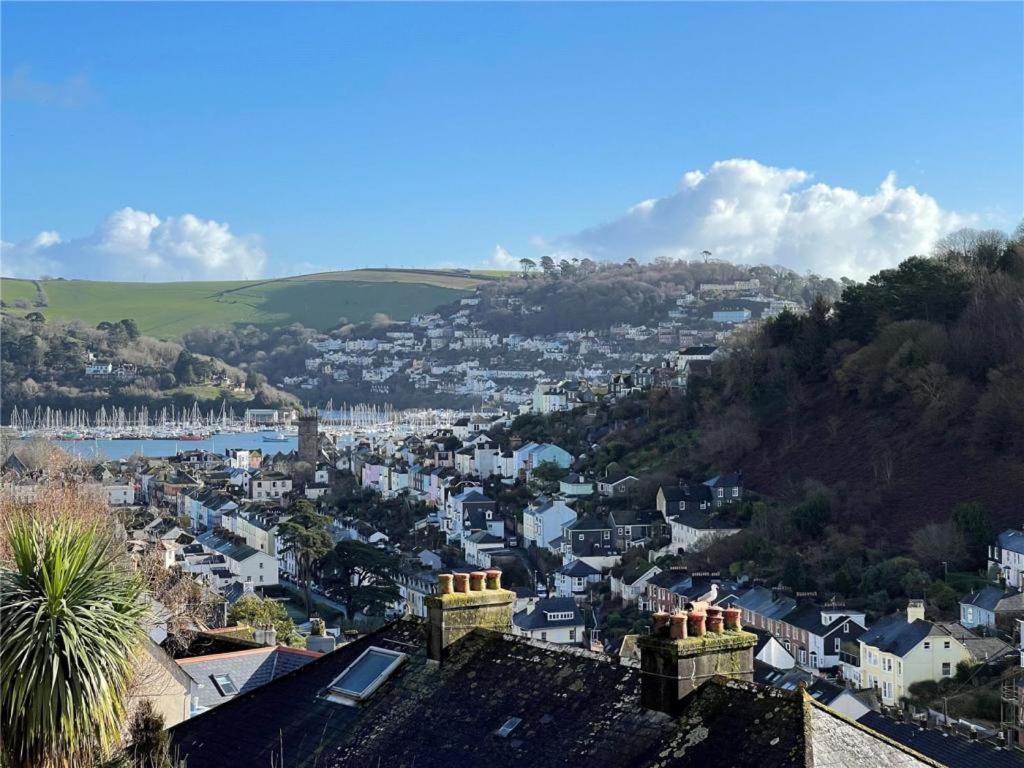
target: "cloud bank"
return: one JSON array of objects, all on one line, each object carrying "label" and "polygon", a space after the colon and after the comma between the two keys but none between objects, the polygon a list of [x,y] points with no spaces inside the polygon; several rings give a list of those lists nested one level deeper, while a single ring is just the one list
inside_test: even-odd
[{"label": "cloud bank", "polygon": [[559,254],[620,261],[632,257],[642,261],[665,256],[675,258],[699,258],[702,251],[710,250],[715,258],[750,264],[780,264],[800,272],[809,271],[833,277],[846,276],[861,280],[912,255],[927,253],[939,237],[970,222],[972,218],[942,209],[936,200],[910,186],[900,188],[891,172],[871,194],[863,195],[851,190],[820,183],[810,184],[811,174],[803,170],[775,168],[745,158],[715,162],[709,170],[684,173],[677,191],[670,196],[642,201],[614,221],[545,243]]},{"label": "cloud bank", "polygon": [[266,263],[266,256],[257,237],[234,235],[226,223],[201,219],[191,214],[161,219],[156,215],[126,207],[112,213],[91,236],[64,241],[57,232],[47,231],[21,243],[3,243],[0,252],[0,270],[5,276],[36,278],[43,274],[73,278],[130,281],[159,281],[257,278],[262,276]]}]

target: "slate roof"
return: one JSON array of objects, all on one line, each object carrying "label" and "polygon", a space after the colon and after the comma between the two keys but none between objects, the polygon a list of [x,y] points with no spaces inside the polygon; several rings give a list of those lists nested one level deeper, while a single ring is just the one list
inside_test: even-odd
[{"label": "slate roof", "polygon": [[320,654],[309,651],[283,646],[265,647],[201,656],[178,660],[178,664],[198,684],[193,694],[198,700],[199,705],[205,707],[215,707],[236,696],[222,694],[213,681],[213,675],[229,675],[241,695],[247,693],[318,658]]},{"label": "slate roof", "polygon": [[[485,765],[489,768],[561,768],[579,765],[589,768],[715,766],[774,768],[814,764],[846,767],[882,765],[898,768],[923,763],[862,727],[829,713],[800,693],[779,691],[717,677],[683,699],[678,719],[640,706],[640,670],[618,664],[610,657],[580,649],[570,649],[479,629],[451,645],[442,664],[428,664],[423,651],[423,625],[415,619],[403,619],[181,724],[170,730],[173,745],[190,768],[248,768],[273,764],[297,768],[361,768],[378,765],[399,768],[456,768]],[[324,699],[320,694],[362,653],[373,646],[408,654],[406,659],[361,706],[347,706]]]},{"label": "slate roof", "polygon": [[1005,589],[994,585],[987,585],[981,589],[964,596],[960,600],[960,604],[971,605],[991,612],[1002,611],[1024,611],[1024,593],[1012,588]]},{"label": "slate roof", "polygon": [[244,543],[238,543],[220,538],[212,531],[197,536],[197,539],[202,545],[238,562],[245,560],[261,552],[258,550]]},{"label": "slate roof", "polygon": [[670,516],[671,519],[681,524],[697,530],[732,530],[739,529],[740,526],[721,517],[716,515],[711,515],[698,511],[681,511]]},{"label": "slate roof", "polygon": [[[584,625],[584,618],[574,599],[570,598],[550,598],[538,600],[532,611],[522,611],[514,615],[513,622],[519,628],[525,630],[539,630],[562,627]],[[555,613],[571,613],[572,617],[568,619],[550,620],[547,615]]]},{"label": "slate roof", "polygon": [[1024,554],[1024,532],[1014,529],[1008,529],[997,536],[997,543],[1000,548],[1017,553]]},{"label": "slate roof", "polygon": [[933,631],[933,623],[920,619],[908,623],[905,615],[896,614],[879,620],[861,635],[860,641],[869,646],[877,648],[883,652],[903,657],[915,647]]},{"label": "slate roof", "polygon": [[896,721],[870,710],[859,718],[858,722],[950,768],[1024,768],[1024,756],[1012,750],[998,748],[986,743],[954,734],[947,734],[937,728],[926,729],[917,724],[910,724]]},{"label": "slate roof", "polygon": [[582,560],[577,559],[559,568],[557,572],[566,576],[581,578],[598,575],[602,572],[594,568]]}]

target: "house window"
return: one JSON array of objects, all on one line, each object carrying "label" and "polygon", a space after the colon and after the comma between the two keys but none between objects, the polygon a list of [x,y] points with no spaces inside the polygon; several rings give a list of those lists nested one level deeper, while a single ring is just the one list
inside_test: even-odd
[{"label": "house window", "polygon": [[791,645],[790,641],[787,639],[785,640],[784,641],[784,646],[787,652],[791,650]]},{"label": "house window", "polygon": [[623,533],[623,529],[622,527],[618,527],[616,532],[618,533],[616,534],[621,536]]},{"label": "house window", "polygon": [[849,633],[849,622],[845,622],[843,626],[843,633],[845,634]]},{"label": "house window", "polygon": [[578,534],[578,540],[580,541],[584,540],[584,534],[580,533],[582,534]]},{"label": "house window", "polygon": [[945,649],[950,649],[951,647],[951,641],[947,640],[943,643],[944,650]]},{"label": "house window", "polygon": [[260,569],[263,569],[264,565],[264,564],[262,561],[258,563]]},{"label": "house window", "polygon": [[834,638],[834,652],[838,654],[840,651],[840,642],[841,642],[839,637],[835,637],[837,638]]},{"label": "house window", "polygon": [[610,530],[607,530],[603,532],[603,538],[606,540],[610,539],[611,534]]},{"label": "house window", "polygon": [[543,641],[546,641],[547,639],[547,635],[546,631],[542,631],[541,634],[541,638],[539,638]]},{"label": "house window", "polygon": [[732,494],[733,498],[738,498],[739,496],[739,488],[733,488],[732,490]]},{"label": "house window", "polygon": [[952,675],[952,666],[950,662],[944,662],[942,665],[942,677],[948,677]]},{"label": "house window", "polygon": [[800,661],[801,664],[805,664],[807,661],[807,653],[805,649],[801,649],[799,653]]},{"label": "house window", "polygon": [[230,696],[238,693],[238,689],[236,685],[228,674],[216,674],[211,676],[212,679],[219,692],[224,696]]},{"label": "house window", "polygon": [[718,490],[718,498],[724,498],[724,489],[720,488],[716,490]]},{"label": "house window", "polygon": [[569,630],[569,638],[572,642],[576,640],[576,630],[577,629],[573,628]]},{"label": "house window", "polygon": [[883,681],[882,687],[883,699],[892,699],[892,687],[891,683],[887,681]]},{"label": "house window", "polygon": [[333,681],[327,690],[327,697],[336,702],[352,705],[369,697],[406,658],[406,654],[371,646],[345,669],[340,676]]},{"label": "house window", "polygon": [[931,645],[930,641],[925,641],[923,645],[925,650],[930,650],[931,646]]}]

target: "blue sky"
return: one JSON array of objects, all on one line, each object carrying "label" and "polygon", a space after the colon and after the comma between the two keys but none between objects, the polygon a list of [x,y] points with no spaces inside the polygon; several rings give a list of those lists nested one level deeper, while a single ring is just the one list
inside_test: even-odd
[{"label": "blue sky", "polygon": [[[272,274],[335,268],[495,263],[550,252],[603,257],[685,255],[706,246],[744,261],[789,259],[796,268],[856,273],[897,258],[889,241],[906,250],[963,223],[1012,229],[1024,211],[1022,4],[543,4],[2,4],[3,125],[2,220],[6,275],[45,265],[61,272],[125,279]],[[838,232],[858,244],[852,252],[830,257],[821,245],[833,222],[847,221],[851,205],[858,223]],[[794,198],[803,211],[829,209],[828,217],[793,217]],[[650,210],[626,214],[631,205],[657,198]],[[679,186],[687,171],[701,171],[700,181]],[[714,166],[738,157],[756,164]]]}]

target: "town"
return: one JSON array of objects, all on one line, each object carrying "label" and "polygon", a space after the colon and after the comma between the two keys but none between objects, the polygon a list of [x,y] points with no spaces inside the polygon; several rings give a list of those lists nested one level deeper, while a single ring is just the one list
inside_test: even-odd
[{"label": "town", "polygon": [[[1000,766],[1005,746],[1021,743],[1020,713],[1024,707],[1024,593],[1024,531],[1006,530],[990,543],[990,583],[959,597],[959,621],[928,619],[924,600],[911,600],[904,611],[876,617],[830,596],[693,568],[686,557],[742,530],[740,508],[757,495],[737,469],[652,487],[644,478],[613,469],[597,476],[581,470],[583,458],[556,444],[523,440],[516,434],[516,417],[506,412],[463,416],[447,426],[399,436],[380,429],[332,434],[320,428],[316,410],[288,418],[298,427],[298,451],[283,453],[257,449],[187,450],[166,458],[135,457],[78,468],[85,483],[118,511],[131,557],[151,563],[181,590],[181,581],[204,611],[183,616],[165,605],[145,659],[165,670],[157,682],[159,709],[170,728],[246,692],[256,702],[262,686],[324,654],[371,636],[402,615],[429,621],[431,601],[451,589],[451,574],[472,584],[494,577],[510,595],[509,635],[599,654],[641,671],[651,625],[688,612],[706,604],[708,621],[726,611],[751,635],[752,680],[782,691],[806,690],[816,702],[939,761],[954,747],[976,763]],[[942,703],[976,677],[1001,680],[998,723],[951,715]],[[3,493],[23,503],[35,502],[53,479],[13,451],[3,465]],[[636,394],[632,389],[606,392],[597,401],[576,400],[576,391],[551,385],[537,390],[542,412],[588,407]]]}]

